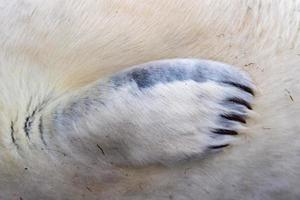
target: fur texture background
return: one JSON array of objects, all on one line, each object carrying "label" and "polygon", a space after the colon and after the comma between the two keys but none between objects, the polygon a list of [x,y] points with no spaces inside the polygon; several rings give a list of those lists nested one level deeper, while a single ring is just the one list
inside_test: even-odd
[{"label": "fur texture background", "polygon": [[[300,59],[299,33],[300,27],[300,0],[251,0],[247,1],[173,0],[147,0],[140,1],[120,0],[75,0],[66,1],[60,0],[43,1],[39,0],[0,0],[0,7],[0,177],[0,199],[200,199],[300,199],[300,193],[300,126],[298,122],[300,118],[300,71],[299,67]],[[248,129],[235,145],[217,154],[210,156],[203,160],[172,167],[155,166],[134,167],[118,167],[107,162],[100,156],[96,159],[79,160],[86,152],[78,151],[71,155],[51,149],[42,149],[33,135],[30,141],[20,133],[27,115],[34,111],[35,106],[43,107],[44,102],[54,101],[66,93],[130,66],[153,60],[175,57],[192,57],[216,60],[234,65],[247,71],[253,78],[260,92],[256,99],[255,111],[259,113],[259,117],[248,123]],[[12,126],[22,149],[19,153],[11,142],[11,133]],[[34,124],[33,131],[39,128]]]}]

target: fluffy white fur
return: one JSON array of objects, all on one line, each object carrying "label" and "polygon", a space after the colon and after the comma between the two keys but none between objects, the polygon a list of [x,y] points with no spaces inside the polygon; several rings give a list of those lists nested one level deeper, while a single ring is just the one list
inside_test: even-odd
[{"label": "fluffy white fur", "polygon": [[[0,45],[0,90],[0,199],[200,199],[271,199],[299,199],[300,173],[300,145],[299,122],[300,77],[299,18],[300,1],[246,1],[172,0],[162,1],[157,0],[143,1],[118,0],[96,1],[91,0],[79,1],[68,1],[56,0],[48,1],[32,0],[12,1],[1,0],[0,5]],[[198,161],[181,163],[175,166],[148,165],[139,167],[117,165],[109,162],[110,157],[104,147],[95,145],[98,137],[92,136],[94,130],[102,126],[91,127],[90,134],[82,130],[81,121],[77,122],[70,138],[67,134],[57,138],[54,130],[58,130],[51,118],[51,111],[67,107],[79,94],[86,95],[87,87],[95,81],[108,76],[124,68],[149,61],[175,57],[192,57],[216,60],[237,66],[249,72],[261,92],[257,97],[255,111],[260,114],[259,118],[248,123],[248,128],[235,144],[221,152],[208,155]],[[45,147],[38,133],[40,128],[37,122],[42,115],[45,140],[53,142]],[[177,88],[194,87],[192,82],[188,86],[177,83],[170,88]],[[86,123],[102,123],[101,119],[97,121],[90,115]],[[28,137],[24,131],[24,123],[31,124]],[[111,120],[115,113],[104,113],[104,119]],[[183,93],[174,92],[165,98],[171,99]],[[140,155],[133,155],[133,162],[145,162],[138,159]],[[151,91],[158,94],[164,86]],[[133,120],[138,112],[129,112]],[[16,144],[12,143],[11,132],[13,131]],[[127,116],[127,113],[117,113],[117,117]],[[215,111],[206,111],[208,116],[213,116]],[[194,94],[186,92],[185,99]],[[177,114],[182,109],[179,105],[179,110],[171,110]],[[137,104],[133,108],[139,110],[141,105]],[[142,153],[133,149],[134,154]],[[173,122],[177,127],[180,122]],[[201,91],[206,88],[202,84]],[[108,97],[117,101],[116,97]],[[116,101],[115,105],[122,105]]]}]

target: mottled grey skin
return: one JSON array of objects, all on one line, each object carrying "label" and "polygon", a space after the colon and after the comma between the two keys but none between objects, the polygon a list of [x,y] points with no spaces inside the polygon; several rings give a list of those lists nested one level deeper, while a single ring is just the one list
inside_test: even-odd
[{"label": "mottled grey skin", "polygon": [[111,80],[114,85],[119,87],[134,81],[140,89],[152,87],[157,84],[162,83],[168,83],[176,81],[183,81],[192,80],[199,83],[209,81],[214,81],[223,84],[227,84],[235,86],[240,88],[253,95],[254,93],[252,88],[253,86],[249,78],[246,79],[240,76],[246,76],[236,69],[234,69],[228,65],[222,64],[220,63],[202,60],[194,60],[195,62],[188,63],[183,60],[180,62],[170,62],[166,61],[154,62],[141,65],[138,67],[134,67],[125,71],[112,76]]}]

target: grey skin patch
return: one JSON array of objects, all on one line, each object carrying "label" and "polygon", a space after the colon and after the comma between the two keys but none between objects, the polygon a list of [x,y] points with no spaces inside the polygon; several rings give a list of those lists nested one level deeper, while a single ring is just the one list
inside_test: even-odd
[{"label": "grey skin patch", "polygon": [[114,86],[119,87],[123,86],[131,82],[135,82],[139,89],[147,88],[151,87],[159,83],[167,83],[177,81],[183,81],[188,80],[192,78],[190,74],[193,71],[191,71],[187,69],[183,67],[185,66],[160,66],[162,67],[155,66],[151,66],[151,65],[145,68],[135,68],[131,70],[126,73],[120,73],[112,77],[111,80]]},{"label": "grey skin patch", "polygon": [[227,85],[235,87],[248,93],[253,95],[252,85],[239,70],[231,66],[216,62],[201,60],[190,60],[182,59],[180,60],[167,60],[147,63],[145,64],[130,68],[130,69],[117,74],[111,77],[110,81],[114,87],[118,88],[130,84],[136,84],[139,89],[143,89],[155,86],[156,84],[163,83],[168,83],[176,81],[181,81],[192,80],[196,82],[205,82],[209,80],[217,82],[223,85]]}]

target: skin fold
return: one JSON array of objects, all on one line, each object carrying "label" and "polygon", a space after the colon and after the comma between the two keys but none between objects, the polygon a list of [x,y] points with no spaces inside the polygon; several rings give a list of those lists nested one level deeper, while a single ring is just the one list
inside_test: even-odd
[{"label": "skin fold", "polygon": [[[102,1],[88,0],[54,0],[50,1],[32,0],[0,0],[0,7],[0,151],[0,199],[196,199],[290,199],[300,199],[300,143],[299,126],[300,72],[299,21],[300,1],[266,0],[249,1],[171,0],[162,1],[152,0],[133,1],[129,0],[106,0]],[[145,122],[157,119],[145,111],[159,111],[155,116],[167,116],[166,121],[185,112],[192,106],[189,95],[201,96],[211,94],[221,99],[223,94],[232,94],[241,89],[231,86],[218,85],[221,79],[214,80],[207,85],[190,77],[152,84],[148,91],[129,98],[128,91],[135,92],[134,86],[120,77],[128,72],[128,68],[152,61],[173,58],[190,58],[214,60],[236,66],[236,70],[247,72],[251,78],[251,87],[256,86],[253,110],[257,114],[247,120],[246,128],[242,129],[237,136],[230,138],[230,146],[214,151],[206,152],[206,143],[194,152],[201,157],[194,159],[193,155],[178,159],[177,154],[169,160],[170,150],[164,157],[156,156],[156,146],[150,146],[149,151],[155,156],[147,158],[139,149],[128,153],[123,150],[107,151],[107,144],[124,147],[113,140],[106,140],[93,133],[101,132],[115,133],[101,124],[111,123],[112,127],[127,130],[143,122],[136,120],[140,113],[150,117]],[[127,90],[110,90],[112,81],[118,79]],[[159,105],[161,96],[157,97],[158,101],[146,101],[148,94],[152,97],[158,94],[165,95],[164,106]],[[113,112],[100,109],[101,99],[107,107],[111,104],[121,106]],[[174,113],[163,115],[175,98],[180,106],[174,105]],[[207,111],[205,116],[217,116],[218,110],[203,106]],[[161,129],[154,130],[155,126],[149,124],[147,131],[157,134]],[[93,105],[94,114],[86,115],[87,105]],[[149,137],[145,144],[155,144],[157,137]],[[184,120],[177,119],[172,127],[184,128],[180,125]],[[205,81],[217,73],[209,67],[210,76],[205,76]],[[246,76],[237,76],[239,81],[249,80]],[[184,65],[184,72],[191,70]],[[219,70],[221,64],[213,64]],[[95,104],[84,104],[86,100]],[[167,146],[161,150],[168,150]]]}]

